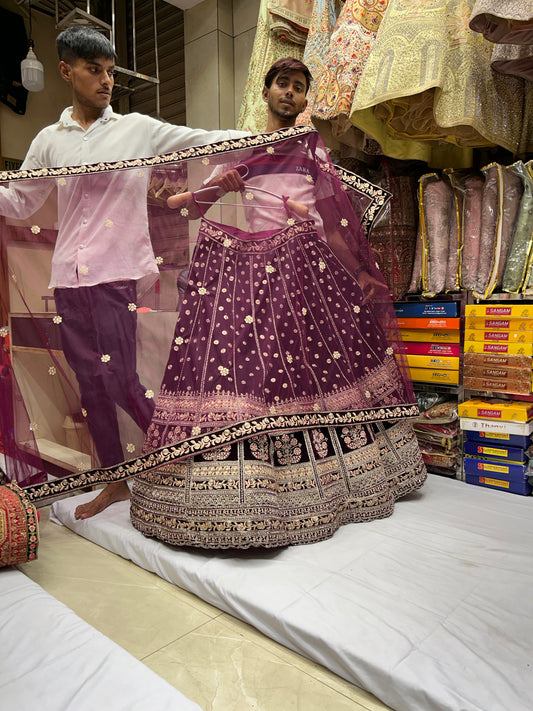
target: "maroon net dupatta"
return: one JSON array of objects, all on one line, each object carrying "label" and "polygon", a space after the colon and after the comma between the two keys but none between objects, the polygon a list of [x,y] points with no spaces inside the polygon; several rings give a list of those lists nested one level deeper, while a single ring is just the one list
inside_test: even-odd
[{"label": "maroon net dupatta", "polygon": [[[24,486],[29,499],[45,501],[97,483],[121,480],[168,463],[187,459],[257,435],[374,423],[393,423],[417,414],[416,402],[401,353],[401,343],[391,298],[366,238],[390,194],[332,163],[315,130],[301,127],[191,149],[154,158],[67,168],[0,173],[0,228],[7,272],[2,294],[4,360],[0,394],[4,470]],[[217,175],[237,166],[249,190],[223,195],[215,204],[201,204],[202,218],[167,206],[168,196],[199,190]]]}]

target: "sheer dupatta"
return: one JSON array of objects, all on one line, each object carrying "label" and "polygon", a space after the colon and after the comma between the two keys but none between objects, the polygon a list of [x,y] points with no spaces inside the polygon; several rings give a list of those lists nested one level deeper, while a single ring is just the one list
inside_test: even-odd
[{"label": "sheer dupatta", "polygon": [[[365,236],[388,199],[387,192],[332,164],[315,131],[302,127],[192,149],[177,153],[119,163],[1,174],[0,229],[7,256],[8,294],[4,307],[10,318],[0,331],[9,360],[4,366],[21,395],[14,399],[13,388],[2,390],[2,433],[5,457],[28,462],[33,474],[46,481],[25,480],[30,498],[44,501],[94,484],[124,479],[223,445],[256,434],[327,425],[338,427],[361,422],[393,422],[416,415],[417,407],[401,353],[401,343],[390,296]],[[269,371],[278,360],[289,375],[302,345],[311,343],[324,324],[313,324],[313,310],[329,317],[328,335],[356,352],[365,388],[346,385],[345,373],[354,371],[349,350],[332,349],[323,363],[317,358],[301,367],[306,379],[305,396],[283,397],[284,388],[270,398],[265,382],[247,376],[238,380],[223,350],[240,348],[245,362],[245,345],[236,343],[253,314],[237,312],[236,273],[216,280],[216,292],[195,277],[215,257],[223,270],[235,255],[234,246],[223,242],[245,235],[256,256],[250,301],[265,303],[277,293],[285,299],[272,311],[279,326],[287,304],[300,304],[290,317],[304,340],[281,351],[272,346],[268,351]],[[247,405],[220,415],[213,396],[201,414],[182,411],[181,429],[160,445],[151,416],[160,402],[180,363],[188,363],[176,322],[198,325],[195,361],[210,350],[205,372],[217,373],[212,392],[229,393]],[[191,220],[184,210],[171,210],[165,200],[173,193],[200,190],[215,172],[246,163],[249,184],[261,185],[309,207],[309,220],[265,208],[256,190],[255,223],[236,203],[235,193],[225,196],[200,220]],[[288,247],[284,265],[264,261],[262,232],[271,240],[290,243],[294,231],[302,248],[297,261]],[[209,342],[209,326],[215,324],[215,309],[227,304],[226,344]],[[194,250],[200,231],[218,233],[204,254]],[[355,300],[350,306],[330,277],[334,270]],[[282,274],[300,275],[303,268],[315,281],[289,284]],[[327,387],[321,384],[324,370],[339,376],[340,387],[327,375]],[[192,392],[200,386],[184,376],[180,382]],[[304,251],[308,234],[313,249]],[[259,339],[261,325],[252,324]],[[362,312],[368,322],[358,324]]]}]

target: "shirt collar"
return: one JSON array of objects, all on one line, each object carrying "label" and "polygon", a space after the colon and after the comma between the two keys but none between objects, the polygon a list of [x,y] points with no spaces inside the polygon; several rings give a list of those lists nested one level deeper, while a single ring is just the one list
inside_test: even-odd
[{"label": "shirt collar", "polygon": [[[60,127],[75,127],[82,128],[72,117],[73,106],[66,107],[61,114],[59,121]],[[115,113],[110,105],[108,105],[96,123],[101,122],[106,122],[111,119],[118,119],[120,115]]]}]

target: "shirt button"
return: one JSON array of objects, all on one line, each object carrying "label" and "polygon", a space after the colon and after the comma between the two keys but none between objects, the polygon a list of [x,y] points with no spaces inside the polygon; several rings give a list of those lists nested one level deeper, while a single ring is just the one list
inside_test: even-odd
[{"label": "shirt button", "polygon": [[88,139],[87,135],[86,137],[85,135],[83,138],[84,141],[87,141]]}]

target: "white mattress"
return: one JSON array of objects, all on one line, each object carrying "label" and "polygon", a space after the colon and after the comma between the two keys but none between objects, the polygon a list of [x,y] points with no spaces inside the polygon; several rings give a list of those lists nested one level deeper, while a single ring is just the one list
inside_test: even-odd
[{"label": "white mattress", "polygon": [[252,625],[275,640],[317,662],[372,693],[397,711],[531,711],[533,704],[533,498],[485,489],[432,475],[422,490],[397,502],[392,518],[344,526],[328,541],[274,551],[216,552],[172,547],[142,536],[129,522],[128,502],[119,502],[90,520],[74,521],[74,507],[95,495],[91,493],[54,503],[52,517],[83,536],[155,573]]},{"label": "white mattress", "polygon": [[13,568],[1,568],[0,573],[0,710],[5,711],[26,711],[33,708],[42,711],[146,711],[152,709],[159,711],[200,711],[200,707],[191,701],[127,652],[86,623],[67,607],[46,592],[21,572]]}]

